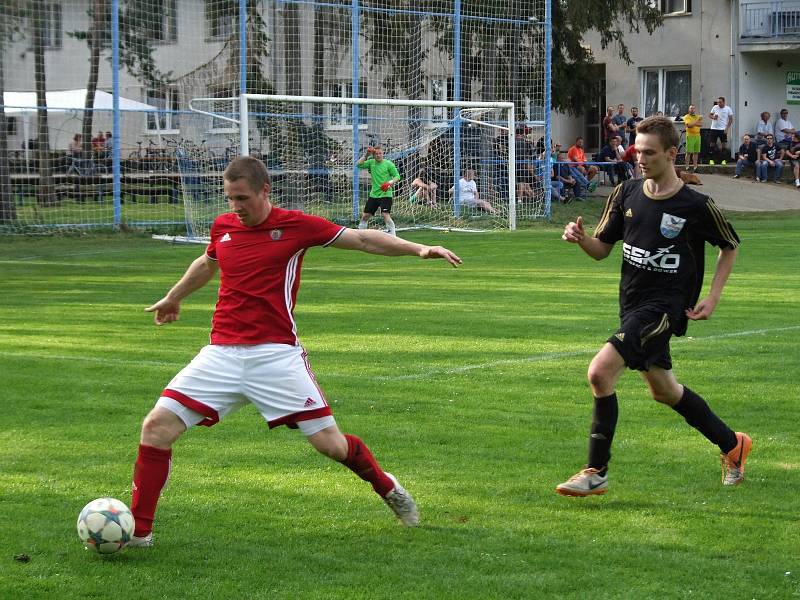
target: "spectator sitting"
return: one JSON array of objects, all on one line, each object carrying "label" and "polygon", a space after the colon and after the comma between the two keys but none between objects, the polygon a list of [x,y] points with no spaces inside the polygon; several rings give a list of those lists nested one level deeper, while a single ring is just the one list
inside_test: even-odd
[{"label": "spectator sitting", "polygon": [[[474,180],[475,172],[473,169],[467,169],[462,177],[459,181],[459,194],[458,198],[461,205],[471,208],[476,208],[495,215],[497,211],[493,208],[489,202],[480,199],[476,184]],[[454,192],[455,186],[448,189],[451,196]]]},{"label": "spectator sitting", "polygon": [[[557,162],[554,166],[559,181],[563,184],[565,192],[565,197],[571,194],[575,198],[579,200],[586,200],[586,186],[582,185],[578,180],[571,172],[570,165],[566,163],[566,155],[558,149],[556,155]],[[585,181],[585,178],[581,178]]]},{"label": "spectator sitting", "polygon": [[597,162],[609,163],[602,166],[607,174],[612,185],[616,186],[620,182],[629,178],[627,169],[625,165],[622,161],[618,151],[619,145],[619,137],[615,136],[609,140],[609,143],[603,147],[597,156]]},{"label": "spectator sitting", "polygon": [[785,150],[791,146],[792,136],[795,132],[795,129],[788,117],[788,109],[784,108],[780,112],[780,117],[776,122],[774,132],[776,144]]},{"label": "spectator sitting", "polygon": [[75,134],[70,142],[68,146],[68,154],[73,158],[80,158],[82,155],[82,134]]},{"label": "spectator sitting", "polygon": [[775,183],[780,183],[780,178],[782,171],[784,150],[775,143],[775,137],[769,133],[766,137],[767,144],[758,148],[758,159],[756,163],[756,182],[766,182],[768,179],[768,170],[770,166],[775,168],[774,179]]},{"label": "spectator sitting", "polygon": [[622,161],[629,165],[630,165],[629,170],[634,179],[639,179],[642,177],[640,168],[639,170],[637,151],[636,153],[635,145],[630,145],[625,151],[622,157]]},{"label": "spectator sitting", "polygon": [[756,127],[756,133],[755,142],[758,146],[766,144],[766,134],[774,134],[774,125],[771,120],[771,116],[769,112],[765,111],[761,113],[761,115]]},{"label": "spectator sitting", "polygon": [[612,121],[617,127],[617,134],[621,139],[621,146],[625,147],[627,145],[625,133],[628,120],[624,113],[625,112],[625,108],[624,104],[619,104],[617,108],[617,114],[613,115]]},{"label": "spectator sitting", "polygon": [[[750,134],[745,134],[742,138],[742,144],[739,148],[737,155],[736,171],[733,177],[738,178],[740,177],[743,169],[748,166],[756,166],[758,150],[757,143],[751,140]],[[756,177],[758,173],[756,169]]]},{"label": "spectator sitting", "polygon": [[425,204],[433,208],[437,208],[436,193],[438,185],[431,179],[427,169],[421,169],[418,173],[416,177],[411,183],[411,193],[408,201],[414,203]]},{"label": "spectator sitting", "polygon": [[786,150],[785,157],[791,159],[791,163],[795,180],[795,186],[800,189],[800,133],[794,132],[792,140],[792,145],[789,150]]},{"label": "spectator sitting", "polygon": [[596,165],[585,165],[584,138],[578,137],[573,146],[568,149],[567,156],[570,161],[570,174],[578,180],[584,188],[588,188],[589,193],[594,192],[598,184],[597,180],[593,180],[597,174],[599,170]]},{"label": "spectator sitting", "polygon": [[102,131],[99,131],[96,137],[91,138],[91,143],[92,151],[96,153],[101,153],[105,151],[105,143],[106,139]]}]

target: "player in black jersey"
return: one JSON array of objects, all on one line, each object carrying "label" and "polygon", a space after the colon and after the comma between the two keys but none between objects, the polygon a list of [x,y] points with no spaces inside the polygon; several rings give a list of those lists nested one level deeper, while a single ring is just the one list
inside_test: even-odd
[{"label": "player in black jersey", "polygon": [[[751,447],[750,436],[732,430],[713,412],[701,397],[677,381],[672,371],[669,342],[671,336],[685,334],[689,320],[706,320],[713,313],[735,261],[739,240],[735,231],[710,198],[686,187],[675,173],[674,166],[679,140],[672,121],[662,117],[651,117],[638,124],[635,144],[644,180],[630,180],[619,185],[610,196],[593,236],[586,235],[581,217],[567,225],[562,238],[568,242],[578,244],[585,253],[597,260],[607,258],[617,240],[623,242],[620,290],[620,327],[593,359],[588,369],[588,378],[594,397],[594,409],[590,435],[587,467],[556,488],[557,493],[570,496],[604,494],[608,487],[607,470],[618,411],[615,384],[626,368],[639,370],[654,400],[670,406],[720,449],[723,469],[723,485],[736,485],[744,479],[744,464]],[[699,300],[704,270],[704,246],[706,242],[719,247],[720,251],[708,296]]]}]

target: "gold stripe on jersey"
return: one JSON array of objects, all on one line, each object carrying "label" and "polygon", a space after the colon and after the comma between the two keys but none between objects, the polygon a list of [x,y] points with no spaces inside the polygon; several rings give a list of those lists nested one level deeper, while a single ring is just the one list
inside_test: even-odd
[{"label": "gold stripe on jersey", "polygon": [[713,219],[717,226],[718,231],[723,238],[730,244],[732,248],[737,248],[739,244],[730,224],[715,204],[712,198],[709,197],[706,203],[706,205]]},{"label": "gold stripe on jersey", "polygon": [[616,198],[620,193],[622,184],[617,185],[608,198],[599,222],[594,231],[593,237],[598,237],[607,223],[611,209]]},{"label": "gold stripe on jersey", "polygon": [[669,320],[668,315],[664,313],[660,322],[656,327],[656,328],[646,335],[641,338],[640,342],[643,347],[650,339],[651,339],[661,334],[666,331],[669,327]]}]

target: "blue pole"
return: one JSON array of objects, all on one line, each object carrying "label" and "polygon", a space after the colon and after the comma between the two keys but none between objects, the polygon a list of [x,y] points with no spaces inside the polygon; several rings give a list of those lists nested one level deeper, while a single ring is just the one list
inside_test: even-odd
[{"label": "blue pole", "polygon": [[243,156],[249,155],[249,133],[247,109],[247,103],[243,95],[247,93],[247,17],[247,0],[239,0],[239,77],[240,99],[240,151]]},{"label": "blue pole", "polygon": [[118,229],[121,224],[121,165],[120,161],[121,155],[121,135],[119,99],[119,0],[112,0],[111,12],[112,72],[112,129],[113,133],[112,156],[113,191],[113,220],[114,228]]},{"label": "blue pole", "polygon": [[[359,0],[352,0],[351,23],[351,33],[352,41],[351,46],[352,58],[351,93],[353,98],[359,98],[359,80],[360,74],[359,69],[360,39],[360,9]],[[352,140],[353,162],[353,177],[352,210],[353,220],[359,219],[359,170],[356,163],[359,159],[359,132],[360,108],[358,104],[352,104]]]},{"label": "blue pole", "polygon": [[[454,15],[454,83],[453,98],[456,102],[461,100],[461,46],[462,4],[461,0],[455,0]],[[454,213],[456,217],[460,216],[461,209],[460,202],[460,191],[459,187],[460,175],[461,149],[461,124],[460,109],[456,109],[454,117],[453,146],[454,174]]]},{"label": "blue pole", "polygon": [[[551,129],[551,65],[552,43],[552,23],[551,0],[545,0],[545,73],[544,100],[545,144],[546,153],[544,181],[549,181],[552,166]],[[545,216],[549,219],[551,215],[552,186],[548,185],[545,188]]]}]

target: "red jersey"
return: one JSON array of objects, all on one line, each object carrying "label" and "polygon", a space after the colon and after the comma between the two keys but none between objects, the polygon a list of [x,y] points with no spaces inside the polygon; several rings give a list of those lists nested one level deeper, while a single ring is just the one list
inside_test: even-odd
[{"label": "red jersey", "polygon": [[219,294],[212,322],[211,343],[218,345],[253,345],[267,343],[299,345],[293,314],[299,284],[302,261],[306,249],[313,246],[327,246],[336,240],[346,228],[321,218],[295,211],[273,207],[267,219],[253,228],[243,225],[234,213],[225,213],[216,218],[211,229],[211,241],[207,248],[207,256],[218,263],[220,270],[220,283]]}]

